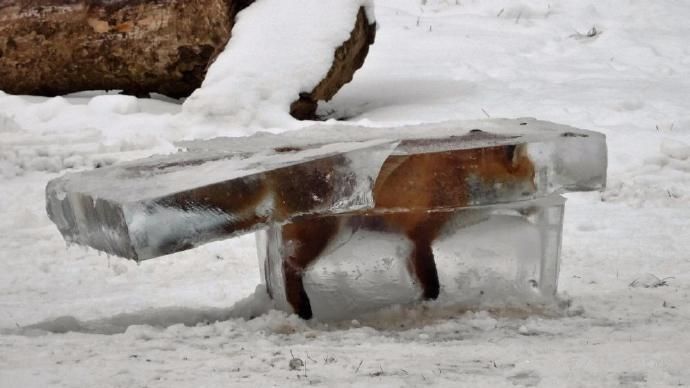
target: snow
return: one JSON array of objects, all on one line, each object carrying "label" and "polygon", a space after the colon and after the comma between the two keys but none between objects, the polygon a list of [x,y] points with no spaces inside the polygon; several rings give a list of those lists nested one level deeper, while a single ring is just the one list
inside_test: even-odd
[{"label": "snow", "polygon": [[[537,386],[690,386],[690,237],[690,165],[682,144],[690,144],[690,115],[686,103],[690,85],[690,49],[688,45],[690,4],[682,1],[648,2],[625,0],[462,0],[377,0],[378,36],[365,65],[335,99],[321,107],[322,113],[360,125],[384,126],[487,117],[534,117],[606,133],[609,149],[609,185],[604,193],[570,194],[565,213],[560,290],[565,305],[555,313],[527,315],[520,312],[464,311],[451,304],[435,303],[388,309],[358,320],[333,323],[305,322],[277,311],[260,314],[270,306],[259,287],[254,240],[251,236],[220,242],[139,265],[66,245],[44,211],[44,187],[65,169],[82,169],[174,150],[173,142],[189,138],[242,135],[302,125],[287,120],[269,127],[254,123],[250,128],[183,113],[180,105],[165,99],[137,100],[138,113],[99,112],[89,105],[93,92],[52,99],[0,95],[0,220],[0,386],[167,386],[449,386],[490,387]],[[633,281],[648,283],[648,274],[666,283],[655,287],[631,287]],[[307,370],[290,370],[292,357],[303,359]],[[575,39],[595,27],[600,33],[596,37]]]},{"label": "snow", "polygon": [[131,114],[139,111],[138,103],[138,99],[132,96],[118,95],[103,95],[99,96],[95,96],[89,101],[88,106],[92,111],[106,114],[110,113],[123,114]]},{"label": "snow", "polygon": [[661,152],[667,157],[672,159],[681,160],[685,160],[690,158],[690,145],[687,144],[679,140],[663,139],[661,143],[660,148]]},{"label": "snow", "polygon": [[[188,98],[183,107],[187,113],[217,116],[225,116],[224,120],[249,125],[255,123],[265,126],[283,125],[288,119],[290,105],[301,92],[310,93],[327,74],[332,64],[336,49],[349,38],[356,21],[358,12],[362,7],[371,8],[371,0],[259,0],[239,14],[226,50],[221,53],[209,69],[202,86]],[[320,55],[316,53],[332,53],[332,55]]]}]

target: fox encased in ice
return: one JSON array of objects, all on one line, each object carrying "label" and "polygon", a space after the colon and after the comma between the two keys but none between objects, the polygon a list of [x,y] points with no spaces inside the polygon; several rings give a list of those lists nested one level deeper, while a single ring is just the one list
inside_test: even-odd
[{"label": "fox encased in ice", "polygon": [[[435,299],[439,296],[440,286],[432,246],[444,226],[450,219],[454,212],[441,210],[468,206],[474,191],[482,192],[482,188],[490,188],[505,184],[523,192],[534,193],[536,189],[534,182],[535,168],[526,151],[526,145],[506,145],[477,149],[468,149],[405,155],[394,155],[387,159],[374,185],[375,208],[356,217],[366,229],[403,233],[414,246],[408,259],[408,269],[420,288],[424,299]],[[303,274],[320,256],[343,225],[343,219],[348,217],[325,216],[310,218],[289,223],[282,227],[283,247],[291,247],[283,255],[282,265],[287,300],[299,316],[305,319],[312,318],[311,305],[303,284]],[[428,211],[434,209],[442,211]]]}]

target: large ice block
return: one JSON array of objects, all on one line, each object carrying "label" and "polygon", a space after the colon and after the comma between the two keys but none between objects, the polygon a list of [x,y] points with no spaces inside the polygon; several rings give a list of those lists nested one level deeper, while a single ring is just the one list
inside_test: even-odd
[{"label": "large ice block", "polygon": [[491,205],[530,200],[569,190],[594,190],[604,188],[606,175],[606,148],[604,136],[597,133],[532,119],[452,122],[391,128],[375,128],[341,125],[321,125],[277,135],[263,134],[245,138],[223,138],[179,144],[187,151],[169,156],[156,157],[93,171],[67,175],[51,182],[47,188],[48,213],[68,241],[90,246],[116,255],[142,260],[190,248],[206,242],[230,237],[300,217],[368,211],[372,212],[425,211]]},{"label": "large ice block", "polygon": [[271,148],[253,152],[241,152],[232,148],[225,151],[183,152],[168,156],[159,156],[86,172],[68,174],[49,183],[46,190],[48,214],[68,242],[89,246],[108,253],[136,260],[144,260],[194,247],[201,244],[250,232],[274,222],[281,222],[298,215],[313,213],[324,214],[373,207],[372,186],[383,163],[397,143],[386,139],[310,146],[299,150],[283,147]]},{"label": "large ice block", "polygon": [[[456,179],[441,176],[427,179],[441,191],[465,192],[464,197],[450,196],[433,204],[420,204],[419,209],[447,207],[486,205],[538,198],[561,192],[601,190],[606,185],[607,155],[605,136],[600,133],[531,118],[493,119],[469,121],[455,121],[406,126],[374,128],[339,124],[331,125],[321,124],[285,134],[264,134],[258,138],[218,138],[210,140],[184,142],[179,145],[189,150],[207,152],[235,148],[255,149],[258,144],[284,143],[287,135],[291,147],[298,148],[309,145],[335,142],[368,141],[375,139],[392,139],[400,142],[384,164],[377,183],[381,183],[394,169],[401,178],[394,181],[399,184],[404,174],[406,180],[416,180],[412,186],[423,185],[421,174],[454,174]],[[516,175],[499,157],[501,153],[527,159],[534,174],[529,183],[515,179],[506,179],[507,175]],[[376,203],[377,209],[396,209],[380,201]],[[512,152],[518,147],[518,156]]]},{"label": "large ice block", "polygon": [[[431,255],[420,255],[413,234],[405,233],[396,217],[410,217],[410,213],[355,214],[308,218],[283,225],[276,225],[256,233],[262,277],[277,307],[289,312],[297,312],[308,319],[298,306],[308,300],[313,317],[324,320],[347,319],[390,305],[415,303],[423,298],[428,277],[416,270],[433,265],[437,274],[440,298],[468,308],[497,308],[520,305],[530,301],[547,302],[553,299],[557,289],[564,199],[556,194],[549,197],[515,203],[431,212],[426,212],[427,226],[437,222],[441,228],[437,235],[424,243],[430,245]],[[289,274],[294,265],[301,266],[303,294],[300,300],[300,282]],[[316,248],[311,238],[321,238],[326,244]],[[298,257],[308,251],[311,261],[306,263]],[[327,234],[311,234],[317,230],[328,230]],[[428,262],[415,264],[415,259]]]}]

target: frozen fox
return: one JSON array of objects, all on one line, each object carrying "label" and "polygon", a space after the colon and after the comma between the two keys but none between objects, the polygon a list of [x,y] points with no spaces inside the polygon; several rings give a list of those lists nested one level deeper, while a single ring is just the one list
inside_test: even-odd
[{"label": "frozen fox", "polygon": [[[535,191],[534,178],[536,169],[527,154],[525,145],[506,145],[479,149],[468,149],[388,157],[374,185],[374,208],[358,217],[365,225],[360,225],[369,229],[401,233],[409,239],[413,247],[408,260],[408,269],[420,288],[424,299],[434,299],[438,297],[440,288],[432,247],[443,227],[450,219],[452,212],[442,210],[463,207],[470,203],[474,191],[488,190],[503,185],[531,193]],[[343,225],[342,219],[349,217],[327,216],[302,220],[287,224],[282,227],[283,246],[292,247],[284,254],[282,266],[287,300],[299,316],[305,319],[312,318],[311,305],[303,284],[303,274],[316,261]],[[430,212],[429,209],[441,210]]]}]

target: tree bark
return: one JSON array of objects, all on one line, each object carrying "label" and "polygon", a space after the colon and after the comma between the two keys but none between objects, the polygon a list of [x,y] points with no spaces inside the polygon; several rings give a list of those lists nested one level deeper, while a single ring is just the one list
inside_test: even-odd
[{"label": "tree bark", "polygon": [[[229,41],[236,13],[251,4],[253,0],[0,0],[0,90],[13,94],[53,96],[88,90],[121,90],[126,94],[146,96],[150,93],[157,93],[176,98],[186,97],[201,85],[208,68]],[[363,64],[376,33],[376,25],[367,18],[365,10],[360,9],[350,37],[335,51],[332,66],[321,82],[311,91],[297,91],[289,112],[298,119],[314,119],[318,101],[331,99],[341,87],[352,80],[353,75]]]},{"label": "tree bark", "polygon": [[358,13],[357,18],[349,39],[340,46],[335,52],[333,63],[328,73],[324,78],[310,93],[300,93],[299,98],[291,106],[291,115],[298,119],[315,119],[318,101],[328,101],[346,84],[352,80],[355,72],[362,66],[368,54],[369,48],[375,41],[376,29],[376,24],[368,19],[365,11],[362,7]]},{"label": "tree bark", "polygon": [[201,84],[208,66],[227,43],[233,23],[235,8],[230,0],[0,0],[0,90],[10,93],[52,96],[87,90],[122,90],[127,94],[142,95],[154,92],[177,98],[188,95]]}]

